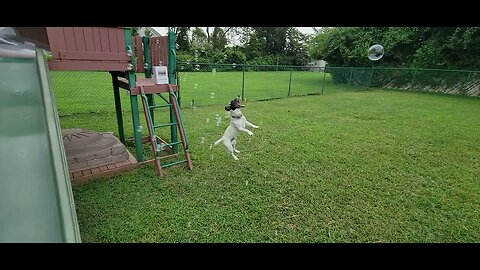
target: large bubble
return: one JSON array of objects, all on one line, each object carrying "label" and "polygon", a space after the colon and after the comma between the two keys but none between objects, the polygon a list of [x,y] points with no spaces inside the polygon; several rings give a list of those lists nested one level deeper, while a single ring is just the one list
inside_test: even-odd
[{"label": "large bubble", "polygon": [[368,51],[368,58],[373,61],[376,61],[382,58],[384,54],[384,50],[383,46],[382,46],[378,44],[371,46]]}]

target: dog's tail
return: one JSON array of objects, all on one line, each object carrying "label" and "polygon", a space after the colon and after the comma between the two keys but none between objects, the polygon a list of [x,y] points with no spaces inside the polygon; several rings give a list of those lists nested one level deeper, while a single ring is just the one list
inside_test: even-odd
[{"label": "dog's tail", "polygon": [[214,147],[215,146],[219,144],[223,141],[223,137],[221,138],[214,143]]}]

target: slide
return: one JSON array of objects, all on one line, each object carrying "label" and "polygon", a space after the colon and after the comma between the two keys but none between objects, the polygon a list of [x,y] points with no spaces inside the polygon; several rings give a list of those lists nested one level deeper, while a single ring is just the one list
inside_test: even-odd
[{"label": "slide", "polygon": [[49,79],[48,69],[43,51],[34,46],[19,42],[0,35],[0,242],[8,242],[77,243],[81,242],[68,170],[57,111]]}]

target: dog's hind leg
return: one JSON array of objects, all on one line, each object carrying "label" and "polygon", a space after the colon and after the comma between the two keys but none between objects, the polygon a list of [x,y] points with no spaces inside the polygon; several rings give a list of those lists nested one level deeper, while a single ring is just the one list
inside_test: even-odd
[{"label": "dog's hind leg", "polygon": [[236,139],[233,139],[232,142],[233,149],[235,153],[239,153],[241,152],[236,149],[236,143],[237,143]]},{"label": "dog's hind leg", "polygon": [[214,146],[218,145],[221,141],[222,143],[223,138],[224,137],[221,138],[214,143]]},{"label": "dog's hind leg", "polygon": [[236,160],[238,160],[238,157],[235,156],[234,150],[233,146],[230,141],[228,141],[224,140],[223,143],[227,149],[230,155],[232,155],[232,157]]}]

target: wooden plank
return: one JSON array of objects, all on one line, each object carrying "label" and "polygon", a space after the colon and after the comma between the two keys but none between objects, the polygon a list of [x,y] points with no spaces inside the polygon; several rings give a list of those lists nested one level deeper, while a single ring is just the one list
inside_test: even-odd
[{"label": "wooden plank", "polygon": [[64,34],[66,45],[66,50],[73,51],[77,51],[77,49],[75,41],[75,37],[73,27],[64,27],[63,30],[64,30]]},{"label": "wooden plank", "polygon": [[52,55],[52,57],[57,58],[59,58],[59,51],[62,50],[66,50],[67,48],[65,40],[63,28],[61,27],[47,27],[47,34]]},{"label": "wooden plank", "polygon": [[88,51],[95,51],[95,48],[93,31],[92,27],[84,27],[84,33],[86,49]]},{"label": "wooden plank", "polygon": [[118,78],[119,86],[120,88],[124,89],[129,90],[130,88],[128,81],[121,79],[123,78]]},{"label": "wooden plank", "polygon": [[126,72],[122,72],[114,71],[112,72],[115,76],[119,77],[124,78],[126,79],[127,77],[125,73]]},{"label": "wooden plank", "polygon": [[92,30],[94,38],[95,51],[100,52],[101,50],[100,33],[100,28],[98,27],[92,27]]},{"label": "wooden plank", "polygon": [[62,60],[82,60],[103,61],[107,60],[114,61],[123,61],[128,62],[130,58],[128,56],[126,53],[121,54],[119,53],[97,52],[93,52],[65,51],[60,51],[60,57],[58,57]]},{"label": "wooden plank", "polygon": [[135,38],[135,66],[136,64],[135,68],[136,72],[144,72],[145,70],[144,66],[143,47],[142,37],[138,36],[136,37]]},{"label": "wooden plank", "polygon": [[73,27],[73,30],[75,38],[75,42],[77,50],[78,51],[86,51],[85,39],[82,27]]},{"label": "wooden plank", "polygon": [[108,36],[110,45],[110,52],[118,52],[117,34],[116,29],[112,28],[107,28],[108,32]]},{"label": "wooden plank", "polygon": [[135,163],[128,166],[123,166],[119,168],[116,168],[112,170],[101,171],[98,173],[71,178],[71,183],[72,185],[76,185],[84,183],[88,181],[97,179],[101,177],[103,178],[112,177],[135,169],[139,167],[139,163]]},{"label": "wooden plank", "polygon": [[150,55],[151,65],[153,66],[155,62],[155,57],[153,53],[152,54],[153,50],[154,42],[154,37],[152,37],[149,39],[150,51]]},{"label": "wooden plank", "polygon": [[105,52],[109,52],[110,50],[110,48],[108,36],[108,32],[107,28],[104,27],[100,27],[99,30],[100,34],[100,38],[101,50],[99,51]]},{"label": "wooden plank", "polygon": [[163,65],[168,66],[168,36],[163,36],[161,37],[160,38],[161,42],[160,43],[160,47],[159,49],[160,53],[159,53],[161,60],[163,63]]},{"label": "wooden plank", "polygon": [[[155,82],[154,78],[138,78],[136,83],[136,87],[132,88],[131,89],[131,94],[133,95],[137,95],[141,94],[140,90],[140,86],[144,86],[144,92],[147,94],[159,93],[170,92],[169,88],[167,84],[155,84]],[[173,91],[178,91],[178,89],[177,85],[171,85]]]},{"label": "wooden plank", "polygon": [[84,71],[128,71],[128,62],[108,61],[87,61],[83,60],[73,61],[56,61],[53,59],[48,62],[49,68],[51,70],[61,70]]},{"label": "wooden plank", "polygon": [[125,36],[124,29],[117,29],[117,42],[118,52],[121,53],[126,51],[125,38]]}]

